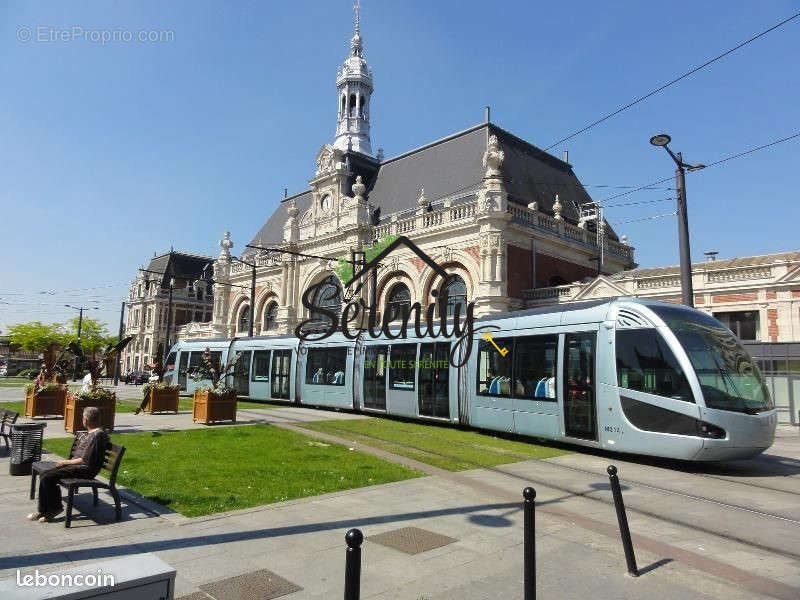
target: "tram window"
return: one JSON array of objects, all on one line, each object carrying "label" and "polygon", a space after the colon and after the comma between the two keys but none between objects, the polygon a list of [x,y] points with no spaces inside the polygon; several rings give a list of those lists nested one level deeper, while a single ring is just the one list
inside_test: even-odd
[{"label": "tram window", "polygon": [[260,350],[258,351],[254,351],[253,360],[252,377],[252,381],[256,382],[269,380],[269,372],[270,350]]},{"label": "tram window", "polygon": [[[480,340],[478,349],[477,394],[483,395],[511,397],[511,390],[512,362],[511,357],[501,355],[491,342]],[[514,338],[494,338],[494,343],[501,348],[506,348],[512,352]]]},{"label": "tram window", "polygon": [[411,391],[415,390],[415,378],[416,344],[399,344],[391,346],[390,368],[390,388]]},{"label": "tram window", "polygon": [[653,329],[617,330],[616,337],[617,376],[619,386],[625,388],[689,402],[694,402],[687,380],[677,360],[661,336]]},{"label": "tram window", "polygon": [[347,349],[343,347],[337,347],[333,348],[311,348],[308,350],[306,367],[306,383],[320,385],[336,385],[343,386],[345,383],[345,376]]},{"label": "tram window", "polygon": [[514,358],[513,397],[537,400],[556,400],[556,379],[558,339],[556,335],[517,337],[514,351]]},{"label": "tram window", "polygon": [[190,377],[203,363],[203,351],[193,351],[190,355],[188,367],[188,373]]}]

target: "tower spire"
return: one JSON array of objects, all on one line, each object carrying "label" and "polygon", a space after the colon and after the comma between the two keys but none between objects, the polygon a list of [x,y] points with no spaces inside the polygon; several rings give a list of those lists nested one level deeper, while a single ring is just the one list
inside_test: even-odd
[{"label": "tower spire", "polygon": [[336,80],[338,112],[336,135],[334,147],[346,152],[352,151],[372,155],[369,132],[369,105],[373,89],[372,74],[364,58],[360,22],[360,0],[354,0],[353,6],[354,18],[354,32],[350,42],[350,54],[339,69]]}]

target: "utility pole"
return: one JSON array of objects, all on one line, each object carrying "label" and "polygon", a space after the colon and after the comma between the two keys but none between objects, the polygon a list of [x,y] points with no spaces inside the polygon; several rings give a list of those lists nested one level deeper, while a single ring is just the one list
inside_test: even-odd
[{"label": "utility pole", "polygon": [[170,349],[170,340],[172,324],[172,315],[173,293],[174,285],[175,281],[174,277],[170,277],[169,284],[168,307],[166,339],[164,350],[164,354],[162,358],[164,365]]},{"label": "utility pole", "polygon": [[687,306],[694,307],[694,300],[692,278],[692,271],[690,247],[686,193],[685,170],[693,171],[705,168],[704,164],[689,164],[684,162],[679,151],[676,156],[668,146],[671,140],[670,136],[666,134],[659,134],[650,138],[650,144],[664,148],[676,164],[676,194],[679,242],[681,289],[682,303]]},{"label": "utility pole", "polygon": [[682,159],[682,155],[679,151],[677,155],[676,178],[676,194],[679,242],[681,285],[682,304],[694,307],[694,299],[691,269],[691,258],[686,195],[685,173]]},{"label": "utility pole", "polygon": [[[97,309],[97,307],[82,307],[84,306],[77,307],[70,305],[65,305],[65,307],[74,309],[79,311],[79,320],[77,330],[77,341],[79,348],[81,345],[82,323],[82,319],[84,310],[88,310],[91,308]],[[73,373],[73,381],[77,381],[78,372],[79,364],[77,356],[75,362]]]},{"label": "utility pole", "polygon": [[[119,382],[119,377],[121,369],[121,352],[118,352],[116,357],[114,369],[114,377],[113,384],[116,388]],[[118,342],[122,341],[124,330],[123,332],[124,324],[124,314],[126,302],[124,300],[121,304],[121,310],[120,314],[118,338]]]}]

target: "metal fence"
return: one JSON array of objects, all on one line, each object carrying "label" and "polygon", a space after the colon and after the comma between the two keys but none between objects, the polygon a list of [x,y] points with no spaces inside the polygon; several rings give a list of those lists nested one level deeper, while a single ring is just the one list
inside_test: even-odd
[{"label": "metal fence", "polygon": [[780,423],[800,425],[800,358],[800,343],[788,342],[743,342],[747,350],[756,362],[765,379],[767,385],[778,410],[778,418]]}]

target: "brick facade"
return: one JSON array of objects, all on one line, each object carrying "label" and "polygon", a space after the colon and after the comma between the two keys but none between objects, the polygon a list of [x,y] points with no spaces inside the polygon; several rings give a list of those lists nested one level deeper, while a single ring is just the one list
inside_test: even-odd
[{"label": "brick facade", "polygon": [[757,292],[746,292],[742,293],[713,294],[712,298],[714,302],[719,303],[742,302],[750,302],[755,301],[759,298]]},{"label": "brick facade", "polygon": [[586,277],[593,277],[597,274],[595,269],[583,266],[561,259],[539,253],[536,253],[536,283],[535,287],[539,288],[564,283],[579,281]]},{"label": "brick facade", "polygon": [[520,248],[512,245],[508,245],[507,252],[508,295],[512,298],[523,298],[522,291],[533,287],[532,282],[532,276],[531,253],[529,249]]}]

